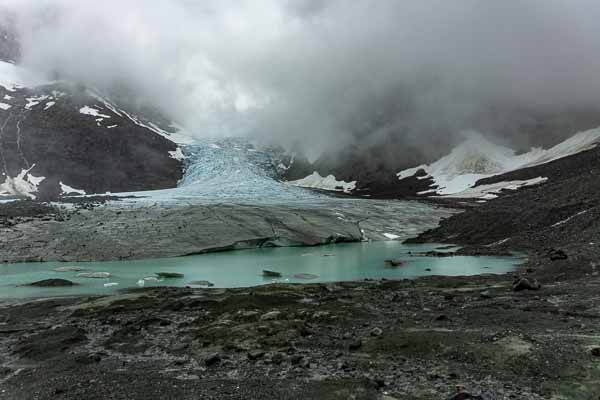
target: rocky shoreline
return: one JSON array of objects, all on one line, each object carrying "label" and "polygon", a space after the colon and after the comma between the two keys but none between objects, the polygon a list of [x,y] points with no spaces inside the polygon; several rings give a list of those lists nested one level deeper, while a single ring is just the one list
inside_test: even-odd
[{"label": "rocky shoreline", "polygon": [[520,273],[543,280],[543,289],[514,291],[512,275],[490,275],[464,278],[432,277],[409,281],[376,281],[302,285],[278,285],[240,289],[192,289],[162,288],[126,291],[116,296],[59,298],[6,302],[0,312],[0,399],[102,399],[191,398],[222,399],[348,399],[596,399],[599,388],[599,357],[600,299],[595,295],[600,285],[600,276],[564,279],[542,268],[533,271],[530,265]]}]

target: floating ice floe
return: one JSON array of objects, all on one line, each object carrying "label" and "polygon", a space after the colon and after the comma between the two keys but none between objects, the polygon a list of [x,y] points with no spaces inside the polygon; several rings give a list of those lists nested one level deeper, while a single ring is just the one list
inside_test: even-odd
[{"label": "floating ice floe", "polygon": [[84,278],[103,279],[111,277],[111,274],[108,272],[83,272],[76,275],[78,277]]}]

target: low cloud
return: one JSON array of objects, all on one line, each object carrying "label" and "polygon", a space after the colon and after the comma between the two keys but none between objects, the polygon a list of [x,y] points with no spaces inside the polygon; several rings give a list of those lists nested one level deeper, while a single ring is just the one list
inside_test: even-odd
[{"label": "low cloud", "polygon": [[0,0],[4,8],[17,15],[22,47],[22,64],[41,73],[72,79],[109,91],[120,90],[161,109],[202,136],[251,134],[314,152],[346,144],[389,140],[390,136],[409,143],[453,142],[463,130],[474,126],[486,128],[500,139],[516,136],[503,131],[512,119],[523,116],[523,110],[544,113],[593,108],[600,103],[600,4],[591,0],[521,0],[502,2],[426,0],[422,1],[374,0],[277,0],[201,1],[179,0],[148,2],[129,0],[82,1],[69,0]]}]

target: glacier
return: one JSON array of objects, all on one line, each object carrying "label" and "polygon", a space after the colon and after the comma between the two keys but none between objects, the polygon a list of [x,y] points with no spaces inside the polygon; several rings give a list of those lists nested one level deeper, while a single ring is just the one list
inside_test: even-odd
[{"label": "glacier", "polygon": [[307,189],[288,184],[278,179],[280,161],[275,153],[257,148],[247,140],[242,138],[224,138],[216,139],[195,139],[194,144],[180,145],[181,153],[185,162],[185,173],[176,188],[152,191],[122,193],[118,195],[136,196],[126,201],[135,203],[158,202],[166,205],[181,202],[193,203],[220,202],[275,204],[304,203],[327,200],[331,198]]}]

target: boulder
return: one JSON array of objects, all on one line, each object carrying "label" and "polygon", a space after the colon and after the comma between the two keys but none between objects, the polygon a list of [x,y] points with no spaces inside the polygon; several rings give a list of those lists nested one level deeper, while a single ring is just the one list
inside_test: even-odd
[{"label": "boulder", "polygon": [[37,281],[29,284],[26,286],[43,287],[64,287],[77,285],[78,284],[71,281],[63,279],[47,279],[45,280]]},{"label": "boulder", "polygon": [[204,360],[204,364],[208,367],[219,363],[222,359],[220,354],[218,353],[210,353]]},{"label": "boulder", "polygon": [[184,276],[184,274],[175,272],[159,272],[155,274],[160,278],[167,279],[174,279],[183,278]]},{"label": "boulder", "polygon": [[563,250],[555,249],[550,249],[548,255],[551,261],[565,260],[568,259],[568,255]]},{"label": "boulder", "polygon": [[518,277],[513,283],[512,287],[513,291],[533,290],[537,290],[541,289],[541,285],[537,280],[532,278]]},{"label": "boulder", "polygon": [[405,263],[404,261],[397,259],[388,259],[384,261],[384,262],[387,267],[399,267],[404,265]]},{"label": "boulder", "polygon": [[282,277],[282,274],[279,272],[267,270],[263,270],[262,273],[263,277],[274,278],[278,278]]}]

